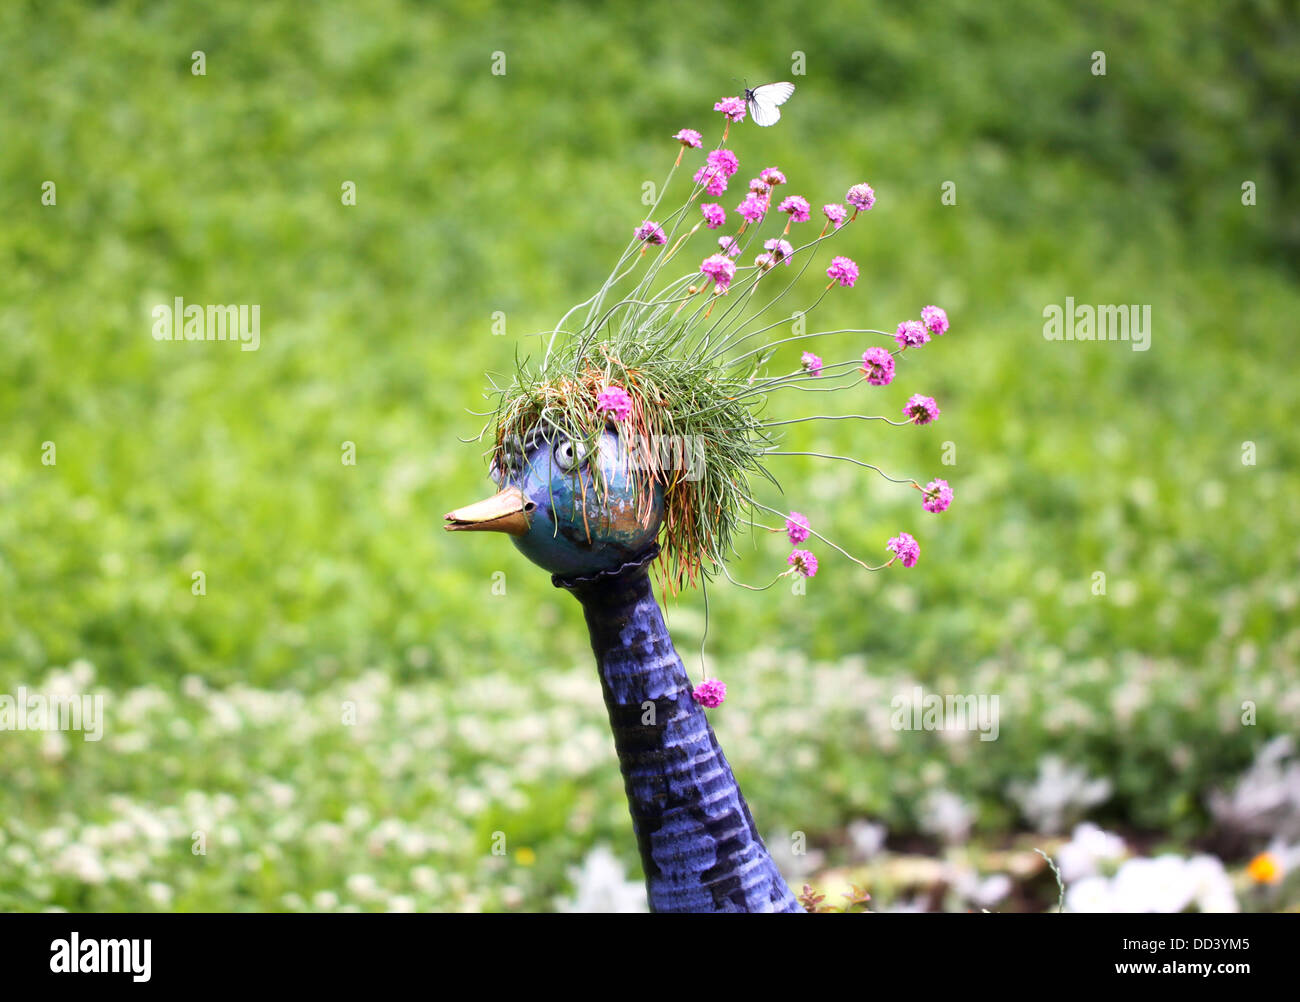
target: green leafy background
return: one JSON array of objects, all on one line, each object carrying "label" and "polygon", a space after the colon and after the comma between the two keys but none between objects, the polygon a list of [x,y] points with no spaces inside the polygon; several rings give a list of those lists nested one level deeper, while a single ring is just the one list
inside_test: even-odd
[{"label": "green leafy background", "polygon": [[[917,495],[850,466],[780,458],[769,503],[806,512],[821,531],[870,561],[901,528],[921,540],[920,565],[870,576],[828,550],[806,596],[711,587],[707,658],[732,695],[712,717],[764,832],[798,831],[839,860],[846,823],[867,816],[915,843],[921,794],[946,787],[976,807],[975,840],[993,846],[1030,832],[1005,789],[1054,753],[1115,785],[1094,820],[1179,852],[1214,842],[1206,794],[1233,781],[1268,737],[1298,729],[1300,618],[1297,392],[1297,25],[1284,4],[975,3],[430,5],[379,0],[364,4],[8,3],[0,16],[0,691],[68,686],[107,695],[106,737],[0,733],[0,907],[128,909],[549,909],[569,887],[568,868],[605,841],[636,871],[630,826],[578,607],[498,536],[447,536],[440,515],[491,490],[474,435],[487,371],[507,372],[571,303],[594,291],[642,214],[641,186],[666,174],[682,126],[718,135],[712,102],[753,80],[790,78],[792,51],[806,53],[807,71],[777,128],[733,128],[743,172],[776,163],[815,205],[867,179],[880,201],[836,242],[863,270],[856,288],[827,297],[813,325],[891,328],[929,302],[947,307],[953,331],[908,357],[893,385],[816,398],[820,409],[895,414],[912,391],[936,396],[944,415],[924,430],[850,421],[792,426],[791,447],[854,455],[898,475],[949,478],[957,502],[941,517],[921,512]],[[888,728],[890,698],[911,688],[1001,694],[1001,735],[987,744]],[[177,295],[192,303],[260,303],[262,348],[154,342],[149,309]],[[1152,348],[1045,341],[1042,309],[1070,295],[1077,303],[1151,305]],[[683,657],[697,677],[704,603],[691,593],[667,613]],[[757,582],[783,568],[785,551],[768,537],[743,541],[733,574]],[[772,416],[808,414],[806,396],[774,397]],[[844,341],[826,357],[849,358],[869,344]],[[57,183],[57,206],[40,204],[43,181]],[[206,53],[206,76],[190,74],[192,51]],[[799,344],[772,363],[793,368]]]}]

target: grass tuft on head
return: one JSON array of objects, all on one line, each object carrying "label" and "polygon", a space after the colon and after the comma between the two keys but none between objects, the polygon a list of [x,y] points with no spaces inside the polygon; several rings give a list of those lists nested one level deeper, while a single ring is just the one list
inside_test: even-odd
[{"label": "grass tuft on head", "polygon": [[[771,479],[760,460],[772,442],[758,419],[765,395],[752,393],[749,379],[728,372],[723,365],[701,365],[697,357],[680,357],[682,332],[676,328],[649,335],[617,334],[598,342],[575,338],[557,346],[546,361],[544,375],[522,360],[511,385],[497,393],[494,459],[501,463],[508,442],[523,440],[536,429],[549,439],[562,433],[583,442],[590,455],[606,426],[615,428],[633,456],[634,477],[643,478],[638,491],[649,509],[655,484],[662,486],[665,506],[661,537],[660,573],[673,593],[713,577],[729,554],[736,528],[749,525],[745,514],[751,503],[750,478],[756,474]],[[597,405],[598,394],[614,386],[623,389],[633,401],[630,415],[617,423]]]}]

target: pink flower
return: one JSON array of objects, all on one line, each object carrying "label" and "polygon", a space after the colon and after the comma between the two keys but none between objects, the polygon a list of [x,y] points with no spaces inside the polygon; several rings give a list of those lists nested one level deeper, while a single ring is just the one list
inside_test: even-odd
[{"label": "pink flower", "polygon": [[947,481],[942,479],[934,479],[926,486],[923,493],[923,509],[929,512],[938,513],[945,511],[951,504],[954,494]]},{"label": "pink flower", "polygon": [[740,122],[744,120],[746,112],[746,105],[744,100],[738,97],[727,97],[714,104],[714,110],[720,112],[731,122]]},{"label": "pink flower", "polygon": [[765,183],[771,186],[781,185],[786,183],[786,177],[780,169],[776,167],[763,168],[758,177]]},{"label": "pink flower", "polygon": [[749,222],[758,222],[763,218],[768,209],[768,199],[751,193],[737,206],[737,212]]},{"label": "pink flower", "polygon": [[761,178],[753,178],[749,183],[749,191],[760,196],[768,196],[772,190],[772,186],[763,181]]},{"label": "pink flower", "polygon": [[710,679],[696,686],[692,693],[692,698],[698,703],[709,709],[715,708],[723,703],[726,697],[726,685],[719,680]]},{"label": "pink flower", "polygon": [[723,236],[718,239],[719,251],[732,258],[737,257],[741,251],[741,246],[734,236]]},{"label": "pink flower", "polygon": [[765,272],[772,269],[776,265],[777,261],[775,257],[769,253],[761,253],[755,257],[754,264],[760,271]]},{"label": "pink flower", "polygon": [[937,336],[945,333],[949,328],[949,322],[946,312],[937,306],[929,305],[920,310],[922,321],[929,332]]},{"label": "pink flower", "polygon": [[696,185],[704,185],[707,193],[715,198],[726,192],[728,184],[727,176],[712,166],[707,165],[700,168],[694,175],[693,180]]},{"label": "pink flower", "polygon": [[701,210],[708,228],[713,229],[720,227],[725,223],[726,214],[724,209],[719,205],[715,203],[706,203],[701,205]]},{"label": "pink flower", "polygon": [[787,563],[793,568],[795,573],[806,578],[812,578],[818,571],[818,561],[814,554],[806,550],[794,549],[787,559]]},{"label": "pink flower", "polygon": [[764,242],[765,250],[772,252],[774,259],[779,262],[784,261],[788,266],[790,263],[790,258],[793,253],[793,247],[789,242],[783,239],[770,239]]},{"label": "pink flower", "polygon": [[845,201],[851,206],[860,211],[869,211],[875,203],[876,197],[873,189],[867,183],[860,183],[851,187],[846,194]]},{"label": "pink flower", "polygon": [[867,380],[871,385],[882,386],[888,385],[893,380],[895,372],[895,364],[893,356],[884,348],[872,347],[863,352],[863,367]]},{"label": "pink flower", "polygon": [[632,409],[632,401],[629,395],[621,387],[611,386],[600,392],[597,397],[597,410],[604,413],[608,413],[618,422],[624,421],[630,416]]},{"label": "pink flower", "polygon": [[639,240],[645,241],[651,244],[660,245],[665,244],[667,239],[666,235],[661,227],[650,220],[646,220],[634,230],[634,236]]},{"label": "pink flower", "polygon": [[917,563],[920,553],[919,543],[909,533],[901,532],[898,536],[890,539],[887,544],[887,549],[893,551],[904,567],[911,568]]},{"label": "pink flower", "polygon": [[811,352],[806,351],[801,354],[801,364],[803,369],[809,372],[815,377],[819,377],[823,366],[823,359]]},{"label": "pink flower", "polygon": [[846,210],[842,205],[835,203],[831,203],[823,206],[823,212],[834,225],[834,227],[837,231],[843,224],[846,217]]},{"label": "pink flower", "polygon": [[794,546],[808,539],[810,535],[810,523],[806,516],[792,510],[784,523],[790,541]]},{"label": "pink flower", "polygon": [[923,324],[918,321],[906,321],[899,324],[896,331],[895,340],[901,349],[923,345],[930,340],[930,335]]},{"label": "pink flower", "polygon": [[908,401],[902,412],[914,424],[919,426],[927,424],[936,420],[940,414],[940,410],[933,398],[924,396],[920,394],[914,394]]},{"label": "pink flower", "polygon": [[835,256],[826,272],[828,277],[833,280],[838,280],[842,287],[852,287],[859,275],[858,265],[849,258],[842,256]]},{"label": "pink flower", "polygon": [[707,156],[706,161],[709,166],[715,168],[724,176],[729,178],[737,172],[739,167],[739,162],[737,157],[731,150],[719,149],[710,152]]},{"label": "pink flower", "polygon": [[810,218],[810,205],[806,199],[797,195],[792,195],[784,199],[778,206],[778,211],[789,214],[793,222],[807,222]]},{"label": "pink flower", "polygon": [[715,292],[724,293],[728,290],[729,285],[735,274],[736,266],[729,258],[720,254],[715,254],[705,259],[702,263],[699,270],[715,282]]},{"label": "pink flower", "polygon": [[684,147],[698,148],[702,148],[702,136],[698,131],[691,129],[682,129],[671,138],[677,139]]}]

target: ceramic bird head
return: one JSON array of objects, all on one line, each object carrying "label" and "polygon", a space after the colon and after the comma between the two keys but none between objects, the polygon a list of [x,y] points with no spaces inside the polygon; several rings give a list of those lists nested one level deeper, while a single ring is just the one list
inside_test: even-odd
[{"label": "ceramic bird head", "polygon": [[503,444],[491,468],[491,477],[501,490],[493,497],[445,515],[449,531],[500,531],[510,534],[516,547],[531,561],[561,577],[582,577],[618,568],[643,555],[657,538],[663,519],[663,489],[652,477],[638,476],[636,455],[613,428],[604,428],[591,445],[582,437],[562,432],[549,433],[537,424],[522,438],[514,436]]}]

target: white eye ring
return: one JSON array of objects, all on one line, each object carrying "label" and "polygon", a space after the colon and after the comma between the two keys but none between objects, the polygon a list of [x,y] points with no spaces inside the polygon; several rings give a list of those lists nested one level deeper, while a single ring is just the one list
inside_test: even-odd
[{"label": "white eye ring", "polygon": [[553,453],[555,461],[560,468],[566,473],[573,472],[582,464],[586,457],[586,448],[581,442],[576,442],[565,437],[556,443]]}]

